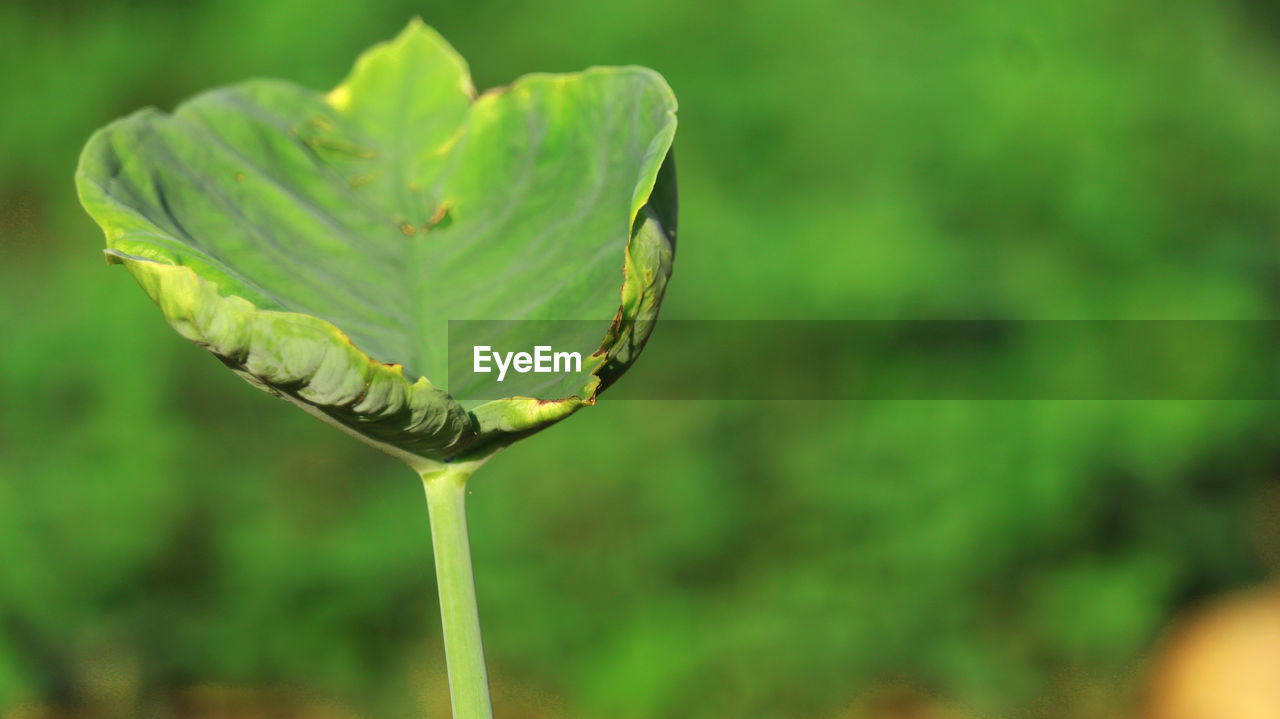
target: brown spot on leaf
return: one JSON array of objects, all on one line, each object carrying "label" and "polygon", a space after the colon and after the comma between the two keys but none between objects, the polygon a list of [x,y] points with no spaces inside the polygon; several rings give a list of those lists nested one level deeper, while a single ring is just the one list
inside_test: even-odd
[{"label": "brown spot on leaf", "polygon": [[416,228],[408,222],[401,220],[398,224],[400,231],[407,236],[413,236],[416,232]]},{"label": "brown spot on leaf", "polygon": [[377,155],[372,149],[363,147],[355,143],[338,138],[318,135],[312,135],[302,139],[304,143],[316,151],[324,151],[340,157],[371,159]]},{"label": "brown spot on leaf", "polygon": [[438,206],[422,228],[424,234],[435,229],[443,229],[449,226],[452,222],[452,218],[450,212],[454,204],[449,201],[444,201]]},{"label": "brown spot on leaf", "polygon": [[616,341],[620,333],[624,317],[623,312],[623,308],[620,306],[613,319],[599,348],[589,356],[596,357],[606,356],[609,350]]},{"label": "brown spot on leaf", "polygon": [[348,179],[348,185],[354,189],[373,181],[381,175],[382,171],[381,168],[370,172],[355,176]]}]

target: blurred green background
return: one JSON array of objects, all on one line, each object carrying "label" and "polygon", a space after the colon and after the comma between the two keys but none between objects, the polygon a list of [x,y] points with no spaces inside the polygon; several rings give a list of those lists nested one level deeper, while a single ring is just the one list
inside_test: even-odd
[{"label": "blurred green background", "polygon": [[[681,245],[664,316],[683,318],[1277,318],[1280,304],[1280,14],[1265,2],[703,2],[380,3],[241,0],[103,3],[57,0],[0,7],[0,717],[407,717],[448,711],[425,503],[413,472],[248,386],[173,332],[124,270],[104,265],[101,233],[76,204],[72,178],[80,146],[96,127],[146,104],[166,108],[203,89],[262,75],[327,90],[342,78],[357,53],[421,14],[469,59],[478,88],[503,84],[526,72],[636,62],[662,71],[680,98]],[[1138,698],[1146,659],[1172,617],[1207,597],[1262,582],[1276,566],[1280,424],[1270,402],[608,402],[498,456],[474,481],[470,508],[477,579],[498,713],[505,718],[860,718],[921,696],[961,717],[1121,717]]]}]

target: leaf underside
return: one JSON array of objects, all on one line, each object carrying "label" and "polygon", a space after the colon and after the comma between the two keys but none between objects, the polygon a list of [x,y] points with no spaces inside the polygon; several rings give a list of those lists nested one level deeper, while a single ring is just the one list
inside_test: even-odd
[{"label": "leaf underside", "polygon": [[[166,114],[148,109],[116,122],[94,134],[81,157],[77,178],[82,203],[107,234],[108,260],[125,264],[181,335],[207,348],[246,380],[413,464],[484,456],[587,405],[634,360],[651,324],[630,321],[654,319],[670,272],[675,240],[675,183],[669,154],[676,124],[674,95],[659,75],[642,67],[596,68],[568,75],[535,74],[476,97],[465,62],[438,34],[415,20],[400,36],[361,55],[345,82],[324,94],[280,81],[258,80],[208,92]],[[461,319],[600,321],[601,352],[566,380],[564,396],[507,398],[467,409],[426,378],[445,376],[447,322]]]}]

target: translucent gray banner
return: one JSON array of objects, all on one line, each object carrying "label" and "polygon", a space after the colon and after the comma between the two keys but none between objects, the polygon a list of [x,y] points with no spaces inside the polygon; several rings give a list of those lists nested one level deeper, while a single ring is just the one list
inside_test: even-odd
[{"label": "translucent gray banner", "polygon": [[[1225,321],[1211,320],[1091,321],[1058,320],[780,321],[663,320],[650,327],[635,328],[639,337],[649,328],[653,333],[636,365],[600,396],[610,399],[707,400],[992,399],[1280,399],[1280,320]],[[609,328],[608,323],[576,321],[452,321],[449,328],[449,391],[460,400],[484,400],[512,396],[554,398],[577,394],[604,356],[595,353]],[[485,361],[477,362],[477,347],[484,347]],[[568,364],[576,353],[581,367]]]}]

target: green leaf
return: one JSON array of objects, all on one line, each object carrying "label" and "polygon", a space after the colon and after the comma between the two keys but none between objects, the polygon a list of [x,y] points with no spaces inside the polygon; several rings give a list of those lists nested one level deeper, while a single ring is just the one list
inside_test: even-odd
[{"label": "green leaf", "polygon": [[[534,74],[476,97],[465,62],[437,33],[415,20],[398,38],[363,53],[346,80],[328,94],[262,79],[204,93],[166,114],[147,108],[95,133],[82,154],[77,179],[82,203],[106,233],[108,261],[125,264],[180,334],[208,349],[246,380],[411,463],[480,458],[581,408],[631,364],[645,340],[655,317],[673,264],[676,208],[674,169],[669,155],[676,124],[674,95],[658,73],[639,67],[597,68],[566,75]],[[467,409],[430,381],[445,372],[447,321],[469,319],[599,321],[602,350],[584,363],[577,392],[567,397],[512,397]]]}]

